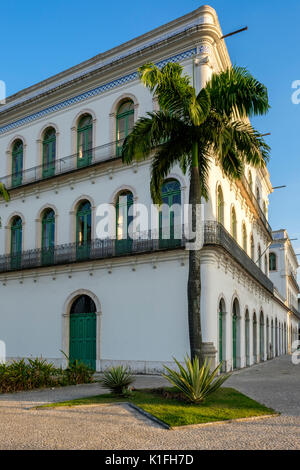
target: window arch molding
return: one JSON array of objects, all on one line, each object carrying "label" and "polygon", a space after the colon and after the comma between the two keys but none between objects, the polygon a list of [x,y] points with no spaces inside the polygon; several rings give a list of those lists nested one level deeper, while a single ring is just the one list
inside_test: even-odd
[{"label": "window arch molding", "polygon": [[234,204],[232,204],[230,210],[230,233],[233,238],[237,241],[238,241],[238,232],[237,227],[238,223],[237,222],[237,218],[236,209]]},{"label": "window arch molding", "polygon": [[16,211],[9,215],[7,219],[5,226],[4,226],[6,234],[5,239],[5,252],[6,254],[10,254],[11,246],[11,226],[14,219],[18,217],[21,219],[22,223],[22,252],[24,249],[24,244],[25,226],[26,224],[24,216],[22,213]]},{"label": "window arch molding", "polygon": [[238,293],[237,294],[236,290],[232,296],[231,301],[231,305],[230,312],[232,317],[233,315],[234,305],[236,301],[238,306],[237,311],[237,318],[241,319],[241,313],[242,311],[241,304],[242,306]]},{"label": "window arch molding", "polygon": [[138,118],[139,102],[137,98],[134,94],[128,93],[123,93],[116,98],[111,107],[110,114],[109,113],[110,125],[110,142],[116,142],[117,125],[116,121],[118,110],[122,103],[124,103],[127,101],[131,100],[133,103],[134,119],[134,123],[136,122]]},{"label": "window arch molding", "polygon": [[70,238],[69,238],[72,242],[76,242],[76,229],[77,215],[77,211],[79,207],[82,202],[87,201],[90,203],[91,207],[91,216],[92,234],[92,239],[94,238],[95,230],[95,204],[94,199],[89,196],[84,194],[80,196],[73,202],[71,209],[69,213],[70,217]]},{"label": "window arch molding", "polygon": [[216,216],[217,222],[218,222],[225,226],[225,207],[224,192],[222,186],[220,182],[217,182],[216,189],[216,212],[217,218]]},{"label": "window arch molding", "polygon": [[[85,289],[78,289],[70,294],[65,301],[62,308],[62,346],[61,350],[65,352],[68,357],[69,353],[70,329],[70,316],[71,308],[75,300],[79,297],[83,295],[87,295],[92,299],[96,306],[96,369],[100,370],[101,339],[101,327],[102,307],[98,297],[92,291]],[[67,360],[62,356],[62,365],[67,367]]]},{"label": "window arch molding", "polygon": [[12,155],[13,147],[16,141],[18,140],[22,141],[23,145],[23,168],[25,168],[26,147],[27,147],[26,141],[24,137],[21,135],[17,134],[12,137],[9,142],[7,146],[6,153],[7,158],[6,159],[6,163],[7,167],[6,174],[10,175],[12,171]]},{"label": "window arch molding", "polygon": [[38,136],[36,140],[37,146],[37,150],[39,162],[39,166],[43,164],[43,143],[45,134],[48,129],[53,128],[55,131],[56,143],[55,148],[55,152],[56,158],[58,158],[62,157],[59,153],[58,151],[59,147],[58,145],[60,132],[58,127],[56,123],[52,122],[49,122],[43,126],[39,131]]},{"label": "window arch molding", "polygon": [[42,245],[41,241],[42,233],[42,221],[44,213],[48,210],[48,209],[53,211],[55,215],[55,233],[54,237],[56,245],[57,243],[57,236],[58,216],[59,216],[57,207],[55,205],[49,204],[44,204],[39,210],[37,216],[35,220],[36,224],[36,246],[39,250],[40,249]]},{"label": "window arch molding", "polygon": [[97,134],[96,129],[97,119],[96,114],[94,110],[90,108],[83,108],[77,113],[73,119],[71,126],[71,143],[70,141],[72,152],[71,150],[72,155],[77,153],[77,131],[80,120],[84,115],[91,115],[92,121],[92,136],[93,148],[101,144],[97,141]]}]

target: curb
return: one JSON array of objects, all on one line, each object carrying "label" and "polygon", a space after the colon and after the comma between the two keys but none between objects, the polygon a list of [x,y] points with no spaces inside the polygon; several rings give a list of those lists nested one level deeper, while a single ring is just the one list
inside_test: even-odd
[{"label": "curb", "polygon": [[169,425],[162,421],[157,418],[136,405],[133,404],[128,402],[125,402],[129,407],[137,411],[141,414],[157,424],[158,424],[165,429],[169,429],[168,430],[172,429]]},{"label": "curb", "polygon": [[169,429],[174,430],[184,430],[188,429],[199,428],[208,426],[219,425],[229,424],[241,422],[250,422],[260,420],[262,419],[273,418],[280,416],[279,412],[273,414],[263,415],[250,417],[240,418],[211,422],[195,424],[179,426],[174,426]]}]

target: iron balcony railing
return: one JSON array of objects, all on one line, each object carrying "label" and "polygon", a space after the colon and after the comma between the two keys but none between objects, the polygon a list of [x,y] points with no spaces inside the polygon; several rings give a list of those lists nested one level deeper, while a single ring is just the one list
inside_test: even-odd
[{"label": "iron balcony railing", "polygon": [[256,264],[238,244],[234,238],[229,233],[222,224],[214,221],[209,221],[205,223],[204,234],[204,241],[205,245],[218,245],[224,249],[253,277],[269,291],[273,294],[274,287],[271,281]]},{"label": "iron balcony railing", "polygon": [[55,266],[69,264],[77,262],[99,260],[140,253],[147,253],[184,247],[184,239],[182,236],[169,238],[154,236],[154,233],[149,231],[146,237],[144,232],[137,235],[135,239],[130,238],[118,240],[114,239],[95,239],[90,242],[82,243],[73,243],[57,245],[47,249],[38,249],[28,250],[18,253],[0,256],[0,273],[51,266]]},{"label": "iron balcony railing", "polygon": [[263,211],[260,206],[259,202],[253,192],[250,185],[245,177],[242,177],[242,183],[244,186],[246,190],[248,195],[255,207],[259,214],[260,218],[271,237],[272,237],[272,229]]},{"label": "iron balcony railing", "polygon": [[[181,249],[185,247],[184,227],[176,228],[172,232],[172,236],[168,238],[164,238],[161,233],[153,232],[141,233],[134,237],[122,240],[110,239],[96,239],[84,244],[73,243],[54,246],[54,247],[47,250],[43,249],[35,249],[26,251],[12,255],[4,255],[0,256],[0,273],[10,272],[19,270],[70,264],[82,261],[90,261],[146,253],[156,252],[164,250]],[[232,236],[227,231],[222,224],[212,221],[207,221],[204,225],[204,246],[220,246],[242,266],[248,273],[268,290],[273,293],[273,283],[249,257],[245,251],[240,247]]]},{"label": "iron balcony railing", "polygon": [[121,154],[122,142],[112,142],[107,144],[82,151],[60,159],[56,159],[52,162],[47,163],[23,170],[13,174],[0,178],[0,182],[4,183],[7,189],[11,189],[34,183],[40,181],[56,176],[71,172],[75,170],[91,166],[95,164],[113,159],[119,157]]}]

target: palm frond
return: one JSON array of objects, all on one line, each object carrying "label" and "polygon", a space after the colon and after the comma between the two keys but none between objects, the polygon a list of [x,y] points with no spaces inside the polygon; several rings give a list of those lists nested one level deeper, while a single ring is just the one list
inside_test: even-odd
[{"label": "palm frond", "polygon": [[208,114],[210,107],[210,99],[209,94],[205,91],[201,94],[201,99],[197,99],[194,87],[190,86],[190,78],[186,75],[182,75],[183,67],[176,63],[170,63],[165,65],[161,70],[155,65],[150,63],[139,68],[139,75],[145,86],[149,88],[157,98],[161,109],[168,112],[179,119],[191,121],[195,125],[199,125],[204,121]]},{"label": "palm frond", "polygon": [[266,87],[252,76],[248,70],[242,67],[233,66],[222,72],[213,74],[210,80],[205,87],[210,96],[212,106],[217,112],[224,113],[229,117],[233,116],[237,112],[241,117],[259,115],[263,115],[267,113],[270,107],[268,97],[268,93]]},{"label": "palm frond", "polygon": [[2,183],[0,183],[0,196],[1,198],[2,196],[7,203],[10,199],[10,197],[9,193],[6,188],[4,184]]},{"label": "palm frond", "polygon": [[184,122],[168,113],[169,112],[157,111],[159,112],[147,113],[147,117],[140,118],[136,123],[132,131],[125,140],[122,150],[122,156],[123,162],[129,163],[133,160],[139,160],[146,159],[154,148],[158,147],[163,142],[170,140],[171,136],[181,135],[182,133],[186,133],[186,126]]}]

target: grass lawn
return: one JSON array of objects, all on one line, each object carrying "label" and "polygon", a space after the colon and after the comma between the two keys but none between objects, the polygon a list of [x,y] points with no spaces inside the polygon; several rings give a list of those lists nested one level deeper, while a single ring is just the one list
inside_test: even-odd
[{"label": "grass lawn", "polygon": [[270,409],[233,389],[223,387],[206,399],[204,403],[199,405],[189,404],[183,402],[172,398],[167,398],[151,389],[135,390],[130,397],[124,398],[116,397],[111,394],[105,394],[92,397],[45,405],[43,407],[71,406],[82,405],[90,405],[120,402],[131,402],[159,419],[167,424],[171,427],[227,420],[273,414],[274,410]]}]

